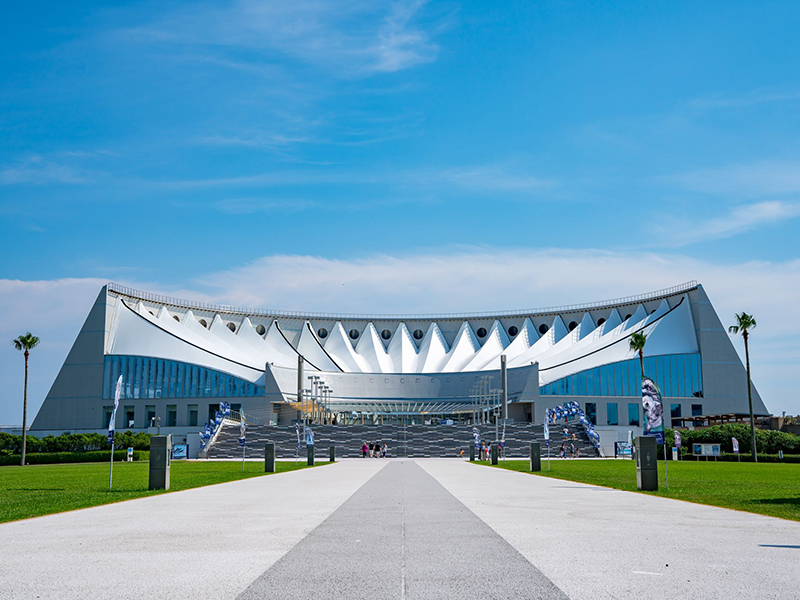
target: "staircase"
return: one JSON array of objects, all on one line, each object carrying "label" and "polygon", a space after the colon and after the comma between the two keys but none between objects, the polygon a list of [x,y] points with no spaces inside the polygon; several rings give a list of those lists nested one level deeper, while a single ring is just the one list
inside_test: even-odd
[{"label": "staircase", "polygon": [[[458,425],[385,425],[352,425],[348,426],[321,425],[313,427],[317,457],[327,460],[329,446],[336,446],[336,457],[361,457],[361,447],[364,441],[386,443],[388,447],[387,457],[456,457],[463,448],[464,456],[469,457],[469,447],[474,444],[472,426]],[[264,457],[264,444],[269,441],[275,444],[276,458],[286,459],[295,457],[297,450],[297,439],[294,426],[253,425],[247,428],[246,439],[247,457]],[[506,426],[505,441],[505,455],[510,458],[529,458],[531,442],[541,442],[542,454],[546,455],[542,425],[515,424]],[[212,459],[241,457],[242,451],[238,441],[239,427],[228,426],[222,428],[214,444],[207,449],[207,458]],[[576,439],[568,441],[579,448],[582,457],[595,457],[595,450],[578,422],[567,425],[570,439],[574,433]],[[551,425],[550,455],[556,457],[564,439],[563,430],[564,424],[557,428]],[[495,438],[495,426],[478,425],[482,442],[493,442]],[[301,443],[299,454],[301,459],[306,458],[306,449],[301,426]],[[502,425],[499,432],[502,437]]]}]

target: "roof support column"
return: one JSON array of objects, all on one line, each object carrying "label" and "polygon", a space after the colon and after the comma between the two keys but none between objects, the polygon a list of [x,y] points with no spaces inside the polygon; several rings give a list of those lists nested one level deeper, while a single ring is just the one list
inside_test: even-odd
[{"label": "roof support column", "polygon": [[502,405],[502,411],[501,418],[505,421],[508,417],[508,404],[507,373],[506,354],[501,354],[501,379],[502,399],[501,397]]}]

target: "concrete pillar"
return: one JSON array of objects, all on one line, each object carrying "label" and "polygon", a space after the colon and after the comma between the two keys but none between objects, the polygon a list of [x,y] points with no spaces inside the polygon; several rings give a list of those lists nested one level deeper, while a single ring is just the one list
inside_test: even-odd
[{"label": "concrete pillar", "polygon": [[636,455],[637,485],[638,490],[649,491],[658,491],[657,451],[656,438],[653,436],[644,436],[640,435],[635,439]]},{"label": "concrete pillar", "polygon": [[474,444],[470,444],[470,456],[469,460],[474,463],[476,456],[476,450]]},{"label": "concrete pillar", "polygon": [[265,472],[271,473],[275,472],[275,443],[265,443]]},{"label": "concrete pillar", "polygon": [[300,411],[302,416],[303,406],[303,400],[304,378],[304,359],[302,355],[298,355],[298,364],[297,387],[297,400],[300,404],[301,409]]},{"label": "concrete pillar", "polygon": [[314,453],[315,447],[313,446],[307,446],[307,465],[309,466],[313,466],[315,457],[315,451]]},{"label": "concrete pillar", "polygon": [[329,457],[330,462],[335,462],[335,446],[330,446],[329,451],[330,456]]},{"label": "concrete pillar", "polygon": [[150,440],[149,484],[149,490],[169,490],[170,482],[171,435],[163,436],[152,436]]},{"label": "concrete pillar", "polygon": [[530,468],[531,472],[541,472],[541,445],[537,442],[532,442],[530,445]]},{"label": "concrete pillar", "polygon": [[493,465],[497,465],[498,463],[498,453],[499,447],[497,443],[493,443],[491,447],[491,464]]}]

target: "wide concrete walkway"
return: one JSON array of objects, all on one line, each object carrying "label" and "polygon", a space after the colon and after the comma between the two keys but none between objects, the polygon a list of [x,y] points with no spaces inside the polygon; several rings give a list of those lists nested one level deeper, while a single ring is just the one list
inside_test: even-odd
[{"label": "wide concrete walkway", "polygon": [[100,595],[117,598],[369,598],[554,598],[800,598],[796,567],[800,562],[800,523],[471,465],[458,460],[355,460],[322,467],[236,482],[0,525],[0,598],[87,598]]}]

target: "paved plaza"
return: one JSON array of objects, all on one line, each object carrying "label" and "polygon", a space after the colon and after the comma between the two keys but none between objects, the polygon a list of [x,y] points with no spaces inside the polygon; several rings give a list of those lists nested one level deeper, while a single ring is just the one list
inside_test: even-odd
[{"label": "paved plaza", "polygon": [[0,525],[0,591],[3,598],[85,598],[97,596],[120,598],[365,598],[481,598],[584,599],[617,598],[800,598],[796,568],[800,561],[800,523],[475,465],[452,459],[396,460],[353,459],[322,467],[245,480]]}]

